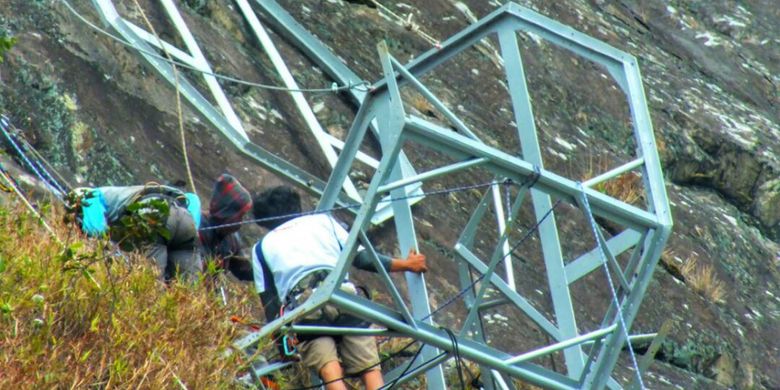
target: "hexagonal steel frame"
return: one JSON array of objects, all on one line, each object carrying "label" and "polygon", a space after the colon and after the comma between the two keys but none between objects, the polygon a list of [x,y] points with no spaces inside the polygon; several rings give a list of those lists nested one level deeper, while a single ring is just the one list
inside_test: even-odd
[{"label": "hexagonal steel frame", "polygon": [[[240,150],[276,172],[323,196],[317,208],[325,212],[337,203],[346,204],[342,190],[369,127],[376,126],[383,154],[352,228],[337,268],[311,298],[298,308],[266,326],[260,332],[236,343],[242,348],[328,301],[390,330],[331,329],[298,327],[296,331],[406,335],[424,343],[422,353],[403,370],[390,371],[386,380],[399,383],[427,371],[429,388],[444,388],[446,384],[440,365],[456,354],[477,362],[489,378],[486,387],[512,388],[511,377],[518,377],[549,388],[586,388],[619,387],[610,376],[673,224],[636,58],[516,4],[509,3],[406,66],[400,65],[383,46],[379,46],[384,76],[365,97],[327,184],[316,184],[316,180],[293,165],[249,142],[198,48],[180,19],[175,25],[183,31],[192,55],[157,41],[175,56],[203,69],[221,113],[185,80],[177,82],[187,98]],[[453,249],[459,257],[460,282],[466,297],[467,314],[457,336],[434,325],[429,305],[423,276],[407,274],[410,296],[405,299],[385,272],[379,272],[393,299],[394,307],[384,306],[341,292],[337,287],[350,266],[359,245],[375,252],[365,232],[385,194],[389,194],[401,252],[417,247],[408,187],[445,175],[453,175],[476,166],[494,173],[497,183],[507,179],[521,184],[514,202],[506,212],[497,245],[488,261],[481,259],[472,248],[478,226],[491,203],[491,188],[478,204]],[[556,45],[605,67],[628,98],[637,150],[634,160],[581,184],[544,169],[516,31],[531,32]],[[505,68],[523,158],[487,146],[418,79],[489,35],[497,35]],[[555,318],[547,318],[494,271],[507,257],[508,234],[526,197],[531,200],[541,244]],[[487,302],[488,289],[500,292],[505,303],[516,307],[555,341],[551,345],[514,355],[487,344],[479,319],[481,310],[496,303]],[[599,328],[584,332],[578,328],[568,285],[602,267],[615,296]],[[552,198],[577,205],[591,224],[595,248],[568,262],[564,261]],[[595,185],[630,171],[641,172],[646,211],[591,189]],[[408,83],[438,109],[460,133],[405,113],[399,83]],[[116,30],[145,52],[141,54],[169,80],[173,79],[171,66],[148,54],[156,43],[137,28],[132,28],[114,12],[101,14]],[[410,142],[438,151],[457,160],[421,174],[410,171],[400,149]],[[566,374],[556,372],[530,361],[560,351],[564,354]],[[607,238],[595,222],[594,215],[627,227],[624,231]],[[614,258],[625,251],[632,255],[624,268]],[[310,49],[321,44],[304,35],[300,43]],[[108,0],[93,0],[97,8],[113,10]],[[168,0],[163,3],[170,14],[175,6]],[[475,272],[483,282],[479,286],[471,279]],[[276,4],[270,0],[258,3],[261,8]],[[406,300],[414,302],[421,299],[425,302],[407,307]],[[324,65],[333,65],[333,59],[322,59]],[[585,343],[592,343],[587,355],[584,350]]]},{"label": "hexagonal steel frame", "polygon": [[[380,52],[385,78],[375,85],[357,115],[318,207],[323,212],[334,206],[344,180],[372,120],[379,124],[382,157],[357,215],[336,269],[307,302],[236,345],[244,346],[328,302],[425,344],[420,363],[411,362],[400,379],[396,370],[387,375],[387,380],[404,380],[443,363],[455,354],[476,362],[492,376],[489,387],[512,388],[510,377],[518,377],[543,387],[566,389],[620,387],[611,375],[673,224],[636,58],[523,7],[510,3],[403,67],[380,44]],[[455,344],[447,331],[434,325],[429,316],[421,316],[409,310],[389,276],[380,272],[393,298],[393,308],[344,293],[337,288],[350,267],[359,245],[374,250],[365,233],[373,211],[383,194],[391,193],[400,251],[416,247],[413,218],[408,200],[395,191],[406,185],[456,173],[475,166],[522,185],[511,209],[507,211],[507,228],[498,241],[502,245],[527,194],[535,212],[555,319],[547,318],[493,272],[504,256],[497,246],[488,262],[483,261],[471,249],[477,226],[490,202],[488,193],[478,205],[453,250],[460,256],[462,285],[469,294],[467,304],[468,312]],[[582,183],[561,176],[544,169],[516,31],[531,32],[556,45],[604,66],[627,96],[637,148],[636,159]],[[511,155],[484,144],[418,80],[424,75],[492,33],[498,36],[523,157]],[[488,286],[526,315],[554,340],[553,344],[515,356],[486,343],[475,330],[480,309],[484,307]],[[584,333],[578,328],[568,285],[601,268],[611,284],[615,274],[615,295],[599,328]],[[578,258],[564,262],[552,198],[578,206],[592,226],[594,248]],[[403,177],[398,166],[398,156],[404,144],[418,144],[454,158],[458,161],[414,176]],[[589,187],[630,171],[641,172],[646,210],[622,202]],[[462,134],[405,113],[399,83],[408,83],[439,109]],[[562,350],[567,373],[556,372],[530,361]],[[594,222],[594,215],[627,227],[624,231],[607,238]],[[625,251],[631,255],[626,267],[621,267],[614,258]],[[475,271],[484,282],[479,287],[466,281]],[[418,275],[409,275],[407,281],[414,283]],[[591,344],[587,355],[582,345]]]}]

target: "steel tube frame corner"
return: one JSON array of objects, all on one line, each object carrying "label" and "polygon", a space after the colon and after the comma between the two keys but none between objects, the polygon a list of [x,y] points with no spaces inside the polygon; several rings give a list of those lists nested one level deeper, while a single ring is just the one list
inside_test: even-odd
[{"label": "steel tube frame corner", "polygon": [[[179,80],[183,95],[215,125],[237,148],[275,172],[322,196],[317,209],[323,211],[348,200],[341,192],[369,129],[375,130],[383,152],[354,221],[336,267],[311,298],[292,311],[263,327],[261,331],[235,343],[241,349],[326,303],[333,303],[346,311],[424,343],[420,361],[400,382],[425,370],[429,389],[443,389],[447,386],[442,365],[458,351],[460,355],[479,364],[491,379],[489,387],[511,388],[510,377],[517,377],[543,387],[560,389],[618,387],[618,383],[610,377],[628,334],[617,330],[621,321],[630,329],[672,227],[671,213],[638,67],[634,57],[521,6],[510,2],[403,67],[394,59],[383,44],[378,48],[384,76],[370,92],[349,91],[359,109],[326,184],[249,141],[245,134],[213,106],[186,80]],[[477,227],[493,201],[496,211],[501,204],[488,188],[452,249],[459,262],[459,283],[467,292],[467,314],[454,344],[448,332],[436,326],[432,316],[442,308],[431,310],[424,277],[408,274],[409,296],[403,298],[387,274],[380,275],[392,294],[391,308],[343,292],[338,289],[361,244],[373,251],[365,232],[384,196],[390,196],[400,251],[417,248],[414,220],[408,197],[411,188],[420,188],[427,180],[475,168],[488,171],[496,178],[507,178],[531,187],[518,190],[512,208],[506,211],[506,228],[500,228],[498,243],[487,261],[477,256]],[[545,170],[516,32],[529,32],[606,68],[627,97],[637,147],[634,159],[582,184]],[[487,36],[498,36],[521,150],[508,154],[481,142],[473,131],[420,82],[421,77]],[[554,313],[537,310],[530,301],[512,288],[512,278],[503,279],[494,272],[501,258],[509,256],[506,244],[521,203],[531,201]],[[490,342],[488,333],[477,321],[486,305],[513,305],[554,340],[552,344],[520,353],[506,351]],[[596,329],[580,329],[568,286],[604,266],[604,261],[621,276],[619,293]],[[565,263],[552,198],[592,214],[624,226],[625,230],[609,238],[596,230],[596,246]],[[283,34],[294,41],[336,80],[346,85],[360,80],[317,40],[296,23],[274,0],[256,0],[256,4]],[[587,187],[630,171],[639,171],[643,179],[646,207],[633,206]],[[448,118],[460,133],[406,113],[399,89],[405,82],[413,86]],[[413,143],[453,157],[456,161],[417,175],[402,152],[404,145]],[[133,44],[147,52],[153,50],[142,35],[120,18],[110,0],[92,0],[104,20]],[[561,351],[567,367],[563,374],[531,361]],[[174,82],[171,65],[142,51],[142,55],[170,82]],[[625,269],[614,258],[633,249]],[[183,60],[205,66],[197,53]],[[472,278],[479,274],[483,284],[476,288]],[[489,289],[499,294],[499,299],[488,295]]]},{"label": "steel tube frame corner", "polygon": [[[466,285],[467,275],[476,271],[505,297],[495,304],[514,304],[555,340],[554,344],[517,355],[509,355],[487,344],[479,332],[469,332],[475,324],[475,310],[485,298],[485,288],[467,298],[470,311],[458,340],[461,354],[496,373],[496,384],[506,375],[519,377],[539,385],[552,388],[585,388],[620,387],[610,376],[625,338],[617,329],[619,318],[630,327],[671,228],[668,202],[645,103],[638,74],[622,74],[636,69],[633,57],[515,4],[509,4],[445,42],[441,48],[427,53],[403,68],[394,60],[383,60],[385,77],[365,100],[380,123],[389,123],[383,129],[383,156],[380,164],[389,170],[398,157],[386,154],[400,151],[400,143],[416,143],[454,157],[458,162],[412,177],[400,180],[389,171],[378,170],[367,193],[363,211],[370,213],[370,206],[382,192],[412,181],[423,181],[476,166],[519,183],[534,177],[531,199],[541,231],[543,254],[553,298],[554,319],[548,319],[494,274],[496,256],[504,251],[502,239],[489,265],[469,250],[476,234],[476,224],[485,214],[490,198],[487,193],[454,248],[460,256],[461,286]],[[544,170],[521,60],[515,35],[517,30],[530,31],[581,56],[605,66],[628,96],[637,142],[637,156],[634,160],[591,180],[589,185],[627,172],[640,169],[645,182],[647,209],[641,209],[582,186],[574,181]],[[409,83],[418,89],[424,88],[418,78],[489,34],[497,34],[504,58],[522,151],[522,158],[486,146],[467,128],[459,134],[419,118],[405,114],[399,102],[398,84]],[[585,196],[594,214],[628,227],[623,232],[608,238],[599,233],[597,237],[613,270],[621,275],[620,306],[609,310],[599,328],[584,332],[577,325],[568,285],[598,269],[602,264],[596,248],[565,264],[562,257],[558,228],[553,221],[551,196],[575,205]],[[442,332],[421,321],[417,312],[411,322],[400,308],[386,308],[334,291],[328,299],[343,309],[448,352],[454,349]],[[521,362],[548,355],[563,350],[568,374],[563,376],[536,365]],[[634,248],[625,271],[614,260],[616,255]],[[407,225],[398,232],[403,248],[414,244],[401,236],[413,234],[413,225]],[[351,162],[339,160],[343,168],[334,170],[331,181],[338,182]],[[334,277],[342,277],[350,263],[349,254],[345,254]],[[344,149],[355,149],[362,136],[350,135]],[[352,130],[364,134],[371,118],[362,120]],[[361,213],[352,230],[364,229],[366,216]],[[592,352],[586,356],[581,348],[584,342],[595,338],[599,341],[588,344]],[[436,107],[443,104],[432,94],[424,94]],[[456,127],[466,127],[459,121],[454,121]],[[342,153],[342,158],[350,160],[349,154]],[[357,245],[356,238],[346,245]]]}]

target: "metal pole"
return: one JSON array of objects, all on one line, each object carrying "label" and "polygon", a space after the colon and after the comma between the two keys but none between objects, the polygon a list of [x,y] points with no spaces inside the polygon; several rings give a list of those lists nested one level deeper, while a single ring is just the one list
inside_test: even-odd
[{"label": "metal pole", "polygon": [[[329,164],[334,167],[338,158],[332,145],[325,135],[326,133],[320,124],[302,92],[296,91],[299,87],[272,40],[260,22],[247,0],[235,0],[248,23],[254,32],[261,46],[265,51],[277,71],[285,86],[290,89],[289,93],[310,131],[322,150]],[[351,180],[347,178],[343,184],[344,190],[349,197],[361,201],[361,197]]]},{"label": "metal pole", "polygon": [[[400,137],[404,123],[404,112],[400,92],[394,78],[395,73],[386,43],[382,42],[377,46],[385,78],[388,82],[388,89],[391,101],[388,107],[388,116],[398,116],[401,121],[398,129],[387,129],[399,131],[397,135],[387,131],[380,131],[380,140],[383,145],[383,153],[386,149],[385,144],[398,143],[392,138]],[[410,202],[406,200],[398,200],[392,202],[393,213],[401,256],[405,256],[411,250],[419,251]],[[432,323],[430,303],[426,282],[424,275],[406,272],[405,277],[412,303],[412,315],[416,318],[427,318],[428,323]],[[426,372],[427,384],[429,389],[443,389],[446,385],[442,367],[438,366]],[[423,346],[422,353],[418,355],[420,359],[428,360],[439,354],[438,350],[429,346]],[[393,168],[390,177],[391,181],[403,179],[403,174],[401,164],[397,162]],[[402,188],[397,188],[390,193],[395,199],[402,199],[407,192]],[[380,128],[388,126],[387,122],[379,124]],[[409,324],[416,327],[415,323]]]},{"label": "metal pole", "polygon": [[526,361],[555,352],[565,349],[572,346],[581,344],[603,336],[612,332],[618,327],[614,324],[607,328],[601,329],[588,333],[542,348],[511,358],[506,361],[507,364],[513,364]]}]

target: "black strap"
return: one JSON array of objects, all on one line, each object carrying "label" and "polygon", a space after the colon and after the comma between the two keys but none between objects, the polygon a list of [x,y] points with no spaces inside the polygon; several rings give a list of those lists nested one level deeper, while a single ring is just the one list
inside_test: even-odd
[{"label": "black strap", "polygon": [[168,202],[169,206],[175,206],[182,207],[186,208],[188,203],[186,198],[183,194],[180,196],[173,196],[173,194],[167,193],[148,193],[140,196],[134,201],[132,203],[138,202],[142,202],[149,199],[162,199]]},{"label": "black strap", "polygon": [[285,307],[290,303],[294,304],[290,306],[297,306],[298,302],[293,302],[297,296],[303,293],[307,289],[315,289],[326,279],[330,272],[323,270],[316,270],[305,276],[292,288],[285,299],[286,303]]},{"label": "black strap", "polygon": [[368,300],[373,300],[373,299],[372,295],[369,289],[363,285],[355,285],[356,289],[360,290]]},{"label": "black strap", "polygon": [[343,251],[343,246],[338,237],[335,226],[335,219],[332,215],[328,214],[327,216],[329,219],[331,224],[333,235],[339,247],[339,253]]},{"label": "black strap", "polygon": [[262,249],[262,240],[259,241],[254,250],[253,249],[262,269],[265,291],[259,294],[264,310],[267,322],[271,322],[279,316],[282,305],[278,295],[278,290],[273,278],[273,275],[265,259]]}]

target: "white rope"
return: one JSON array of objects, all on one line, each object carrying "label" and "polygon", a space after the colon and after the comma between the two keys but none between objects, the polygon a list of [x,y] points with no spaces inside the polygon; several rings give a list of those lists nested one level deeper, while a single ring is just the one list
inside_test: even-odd
[{"label": "white rope", "polygon": [[0,175],[8,185],[9,187],[13,189],[16,194],[22,201],[27,207],[36,217],[45,228],[59,245],[63,245],[62,242],[54,231],[47,223],[34,207],[14,183],[11,178],[7,176],[5,172],[0,171]]},{"label": "white rope", "polygon": [[302,88],[294,89],[273,85],[259,83],[248,81],[230,76],[203,70],[185,63],[170,59],[153,52],[137,47],[133,44],[123,39],[112,34],[88,20],[76,10],[73,7],[67,0],[60,0],[61,3],[65,5],[68,10],[82,22],[94,30],[121,44],[165,62],[196,72],[234,83],[265,89],[277,91],[316,93],[333,93],[353,89],[360,90],[365,92],[369,91],[369,82],[364,82],[340,86],[334,83],[329,87],[323,88]]},{"label": "white rope", "polygon": [[612,296],[613,302],[618,312],[619,321],[623,332],[625,336],[631,359],[641,390],[646,388],[642,379],[641,374],[632,345],[622,310],[612,278],[607,265],[607,259],[605,253],[606,249],[602,246],[601,241],[598,236],[597,226],[590,207],[587,195],[581,182],[577,182],[581,193],[586,214],[590,223],[593,234],[598,247],[602,262],[603,267],[606,274],[608,283]]}]

